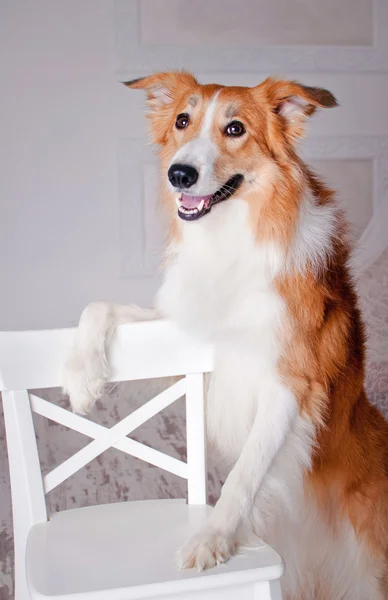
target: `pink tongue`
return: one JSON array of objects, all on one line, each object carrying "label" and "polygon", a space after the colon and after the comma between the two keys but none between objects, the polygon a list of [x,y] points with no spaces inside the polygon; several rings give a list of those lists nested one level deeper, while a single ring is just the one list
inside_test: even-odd
[{"label": "pink tongue", "polygon": [[198,207],[201,201],[204,200],[205,202],[210,199],[213,195],[201,196],[194,196],[183,194],[181,195],[180,201],[183,206],[188,209],[190,209]]}]

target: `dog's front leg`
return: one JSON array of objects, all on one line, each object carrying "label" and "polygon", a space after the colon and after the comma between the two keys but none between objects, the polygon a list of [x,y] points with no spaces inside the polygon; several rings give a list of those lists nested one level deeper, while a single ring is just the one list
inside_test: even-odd
[{"label": "dog's front leg", "polygon": [[65,364],[63,374],[64,390],[69,396],[72,407],[75,412],[84,413],[89,411],[96,400],[100,398],[105,384],[109,377],[109,367],[107,359],[107,351],[117,326],[130,322],[156,320],[160,317],[155,309],[146,309],[133,305],[126,305],[104,302],[93,302],[84,309],[76,333],[73,346]]},{"label": "dog's front leg", "polygon": [[178,568],[189,568],[196,567],[199,571],[227,561],[237,548],[236,532],[241,522],[249,516],[256,495],[274,459],[284,442],[298,413],[298,409],[294,394],[279,382],[275,382],[267,389],[266,402],[261,401],[251,430],[240,456],[225,482],[220,498],[213,510],[203,530],[188,541],[178,552],[177,562]]}]

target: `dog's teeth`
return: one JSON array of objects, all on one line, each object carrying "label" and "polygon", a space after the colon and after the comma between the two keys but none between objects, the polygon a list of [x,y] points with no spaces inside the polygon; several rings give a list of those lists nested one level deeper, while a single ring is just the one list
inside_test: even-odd
[{"label": "dog's teeth", "polygon": [[179,211],[180,212],[187,215],[193,215],[199,213],[203,205],[203,200],[200,205],[198,207],[188,208],[187,208],[181,204],[179,204],[179,206],[177,202],[178,207]]},{"label": "dog's teeth", "polygon": [[205,202],[204,199],[202,200],[201,201],[196,210],[199,211],[201,211],[203,207]]},{"label": "dog's teeth", "polygon": [[175,199],[177,207],[180,208],[181,206],[180,198],[178,197],[175,198]]}]

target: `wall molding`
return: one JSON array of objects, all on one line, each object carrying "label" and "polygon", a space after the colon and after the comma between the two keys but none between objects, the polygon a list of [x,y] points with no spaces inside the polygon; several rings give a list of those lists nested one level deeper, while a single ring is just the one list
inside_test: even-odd
[{"label": "wall molding", "polygon": [[357,273],[361,273],[371,266],[388,246],[388,136],[331,136],[326,138],[312,138],[305,142],[302,152],[302,156],[307,159],[329,159],[339,160],[364,159],[373,161],[373,197],[372,216],[361,237],[357,244],[354,254],[354,267]]},{"label": "wall molding", "polygon": [[[146,201],[144,179],[146,171],[153,167],[157,170],[157,159],[153,148],[149,146],[144,138],[138,139],[127,138],[119,140],[118,157],[118,190],[120,210],[120,273],[122,278],[136,278],[153,277],[157,274],[160,257],[161,247],[156,245],[153,236],[150,243],[147,244]],[[155,221],[159,217],[155,210]]]},{"label": "wall molding", "polygon": [[[122,81],[132,77],[163,69],[183,68],[197,72],[262,72],[267,73],[302,72],[306,71],[315,72],[377,73],[388,71],[388,37],[386,33],[388,26],[388,2],[384,0],[373,0],[374,41],[372,46],[315,46],[311,45],[271,46],[257,48],[237,46],[214,47],[209,52],[209,47],[199,45],[194,48],[171,45],[157,45],[141,44],[139,39],[140,6],[141,0],[116,0],[116,38],[117,78]],[[134,73],[134,64],[137,69]]]}]

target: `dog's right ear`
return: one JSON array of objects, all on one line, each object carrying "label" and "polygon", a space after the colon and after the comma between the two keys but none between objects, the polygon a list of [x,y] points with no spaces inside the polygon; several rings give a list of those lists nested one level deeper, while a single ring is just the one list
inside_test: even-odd
[{"label": "dog's right ear", "polygon": [[151,137],[154,143],[162,145],[168,141],[168,133],[174,118],[176,102],[185,94],[189,92],[198,85],[197,81],[191,74],[184,72],[167,72],[155,74],[123,83],[128,87],[135,89],[142,89],[146,91],[147,95],[147,104],[150,110],[148,116],[150,120],[150,131]]},{"label": "dog's right ear", "polygon": [[190,74],[186,72],[176,72],[159,73],[122,83],[126,86],[135,89],[145,89],[148,99],[148,105],[152,111],[168,107],[171,104],[180,96],[194,86],[198,85],[197,80]]}]

